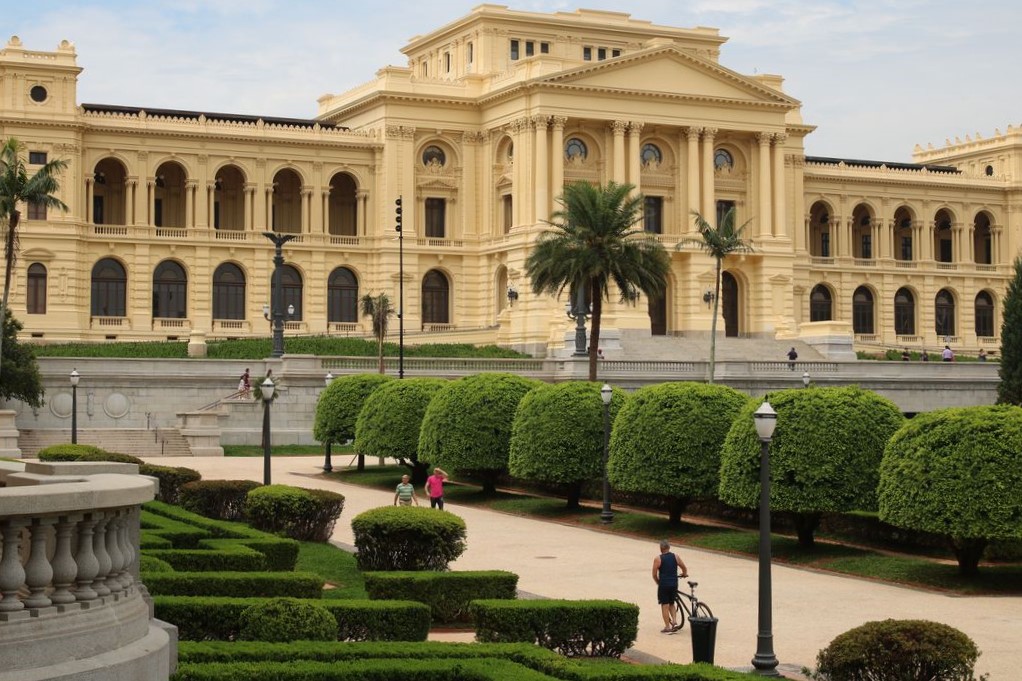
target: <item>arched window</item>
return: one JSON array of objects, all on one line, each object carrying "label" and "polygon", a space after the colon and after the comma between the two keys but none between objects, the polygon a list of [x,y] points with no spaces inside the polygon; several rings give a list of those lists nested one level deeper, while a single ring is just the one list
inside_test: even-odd
[{"label": "arched window", "polygon": [[955,304],[953,295],[947,289],[943,289],[936,294],[935,303],[935,331],[938,336],[943,337],[955,335]]},{"label": "arched window", "polygon": [[895,293],[894,308],[894,319],[895,333],[898,335],[910,336],[915,335],[915,304],[913,292],[905,288],[901,288]]},{"label": "arched window", "polygon": [[[303,283],[301,273],[291,265],[282,265],[280,270],[284,317],[285,321],[301,321],[303,317],[302,301],[303,297]],[[294,312],[288,315],[288,311],[290,306],[293,306]]]},{"label": "arched window", "polygon": [[861,286],[855,290],[853,297],[853,332],[856,334],[874,334],[874,299],[871,291],[867,287]]},{"label": "arched window", "polygon": [[715,170],[731,170],[734,166],[734,159],[730,152],[724,149],[716,149],[714,156],[714,166]]},{"label": "arched window", "polygon": [[436,270],[430,270],[423,279],[422,288],[422,323],[427,324],[449,324],[449,282],[444,274]]},{"label": "arched window", "polygon": [[231,263],[223,263],[215,270],[213,278],[213,318],[223,320],[238,320],[245,319],[245,293],[246,286],[245,275],[239,267]]},{"label": "arched window", "polygon": [[641,160],[644,165],[658,166],[662,161],[662,153],[658,146],[651,143],[643,145],[641,152]]},{"label": "arched window", "polygon": [[424,166],[438,166],[443,167],[446,163],[446,157],[444,151],[439,147],[435,145],[430,145],[423,150],[422,161]]},{"label": "arched window", "polygon": [[152,314],[153,318],[185,318],[187,307],[187,277],[181,265],[173,261],[168,260],[160,263],[155,270],[153,275]]},{"label": "arched window", "polygon": [[356,276],[349,268],[340,267],[333,270],[328,280],[328,322],[358,322],[358,284]]},{"label": "arched window", "polygon": [[27,314],[46,314],[47,280],[47,271],[45,266],[40,263],[34,263],[28,267],[27,275],[28,279],[27,296]]},{"label": "arched window", "polygon": [[104,258],[97,262],[93,268],[91,282],[91,316],[118,317],[124,317],[126,309],[126,274],[122,265],[117,261],[111,258]]},{"label": "arched window", "polygon": [[567,160],[580,162],[585,160],[588,154],[588,150],[586,145],[581,139],[572,137],[565,143],[565,155]]},{"label": "arched window", "polygon": [[832,319],[832,297],[829,289],[825,286],[821,284],[814,287],[811,292],[810,299],[810,322],[829,321]]},{"label": "arched window", "polygon": [[995,336],[994,329],[994,305],[992,297],[987,291],[981,291],[976,297],[974,306],[975,320],[975,332],[978,337],[991,337]]}]

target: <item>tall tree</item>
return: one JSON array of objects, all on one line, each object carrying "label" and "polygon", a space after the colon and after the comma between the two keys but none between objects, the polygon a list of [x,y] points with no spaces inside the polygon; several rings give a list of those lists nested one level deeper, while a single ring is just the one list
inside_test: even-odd
[{"label": "tall tree", "polygon": [[714,383],[715,369],[716,332],[719,313],[722,264],[727,257],[733,254],[753,251],[751,243],[743,238],[743,232],[749,221],[736,228],[735,223],[736,217],[735,208],[731,207],[721,218],[718,225],[714,227],[697,211],[692,212],[694,222],[700,234],[701,239],[686,239],[679,243],[679,247],[687,243],[695,243],[715,260],[715,272],[714,293],[712,301],[713,311],[711,326],[709,374],[708,383]]},{"label": "tall tree", "polygon": [[386,293],[382,293],[375,296],[366,293],[361,299],[361,314],[371,318],[373,334],[377,341],[378,347],[378,369],[380,374],[385,374],[384,357],[384,341],[388,333],[389,319],[396,313]]},{"label": "tall tree", "polygon": [[1003,304],[1001,335],[1001,361],[999,373],[1001,379],[998,388],[998,402],[1022,406],[1022,256],[1014,260],[1014,276],[1008,287]]},{"label": "tall tree", "polygon": [[[18,230],[21,215],[20,204],[32,204],[67,211],[67,206],[55,196],[59,189],[58,175],[67,167],[67,160],[53,160],[46,163],[30,177],[23,156],[24,146],[14,138],[9,138],[0,147],[0,225],[6,223],[4,238],[5,270],[2,296],[0,300],[0,319],[6,319],[5,313],[7,309],[12,275],[19,249]],[[4,334],[0,334],[1,343]]]},{"label": "tall tree", "polygon": [[2,366],[2,379],[0,379],[0,400],[17,399],[35,408],[42,407],[44,392],[35,355],[31,345],[17,342],[17,334],[23,326],[11,315],[9,310],[5,310],[2,330],[3,344],[0,356],[0,366]]},{"label": "tall tree", "polygon": [[555,229],[542,232],[526,262],[526,269],[534,293],[558,295],[567,288],[572,295],[581,287],[592,307],[590,340],[588,350],[590,381],[597,381],[597,364],[603,301],[609,298],[611,281],[615,284],[623,302],[636,302],[641,291],[649,297],[663,295],[670,266],[669,256],[658,241],[634,227],[642,218],[643,196],[633,193],[633,185],[610,182],[604,187],[585,182],[575,182],[565,186],[563,195],[557,199],[563,207],[554,213],[550,225]]}]

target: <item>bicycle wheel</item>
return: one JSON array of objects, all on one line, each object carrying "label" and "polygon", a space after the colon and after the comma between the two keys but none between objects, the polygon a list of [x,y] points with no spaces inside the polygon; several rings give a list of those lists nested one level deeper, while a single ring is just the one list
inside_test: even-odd
[{"label": "bicycle wheel", "polygon": [[699,602],[696,608],[696,617],[705,618],[712,618],[713,616],[712,612],[708,606],[704,602]]},{"label": "bicycle wheel", "polygon": [[691,613],[691,604],[689,598],[685,595],[679,592],[675,599],[675,603],[677,611],[678,630],[684,628],[686,622]]}]

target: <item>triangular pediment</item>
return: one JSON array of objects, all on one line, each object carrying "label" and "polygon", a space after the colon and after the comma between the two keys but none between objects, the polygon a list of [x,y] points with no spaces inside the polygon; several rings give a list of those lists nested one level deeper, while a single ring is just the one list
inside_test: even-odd
[{"label": "triangular pediment", "polygon": [[765,86],[755,80],[673,46],[652,48],[626,57],[601,62],[539,79],[538,83],[546,83],[557,86],[682,98],[765,104],[789,108],[799,107],[799,102],[777,90]]}]

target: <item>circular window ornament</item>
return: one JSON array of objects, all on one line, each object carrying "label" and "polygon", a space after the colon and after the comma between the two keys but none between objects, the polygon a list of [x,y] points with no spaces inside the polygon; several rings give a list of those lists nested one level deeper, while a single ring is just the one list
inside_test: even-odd
[{"label": "circular window ornament", "polygon": [[436,145],[430,145],[423,152],[422,159],[423,165],[428,167],[433,166],[443,167],[446,162],[446,157],[444,151]]},{"label": "circular window ornament", "polygon": [[566,158],[570,161],[575,161],[579,162],[583,161],[587,158],[588,152],[587,148],[584,142],[577,138],[570,138],[565,145],[565,152]]},{"label": "circular window ornament", "polygon": [[48,97],[48,91],[43,85],[35,85],[29,90],[30,97],[34,102],[41,103],[45,101]]},{"label": "circular window ornament", "polygon": [[727,151],[723,149],[719,149],[715,151],[714,160],[714,164],[715,170],[731,170],[734,166],[734,161],[732,155]]},{"label": "circular window ornament", "polygon": [[662,161],[662,152],[655,144],[646,144],[642,147],[641,156],[641,160],[643,164],[648,166],[652,165],[654,166],[659,165]]}]

